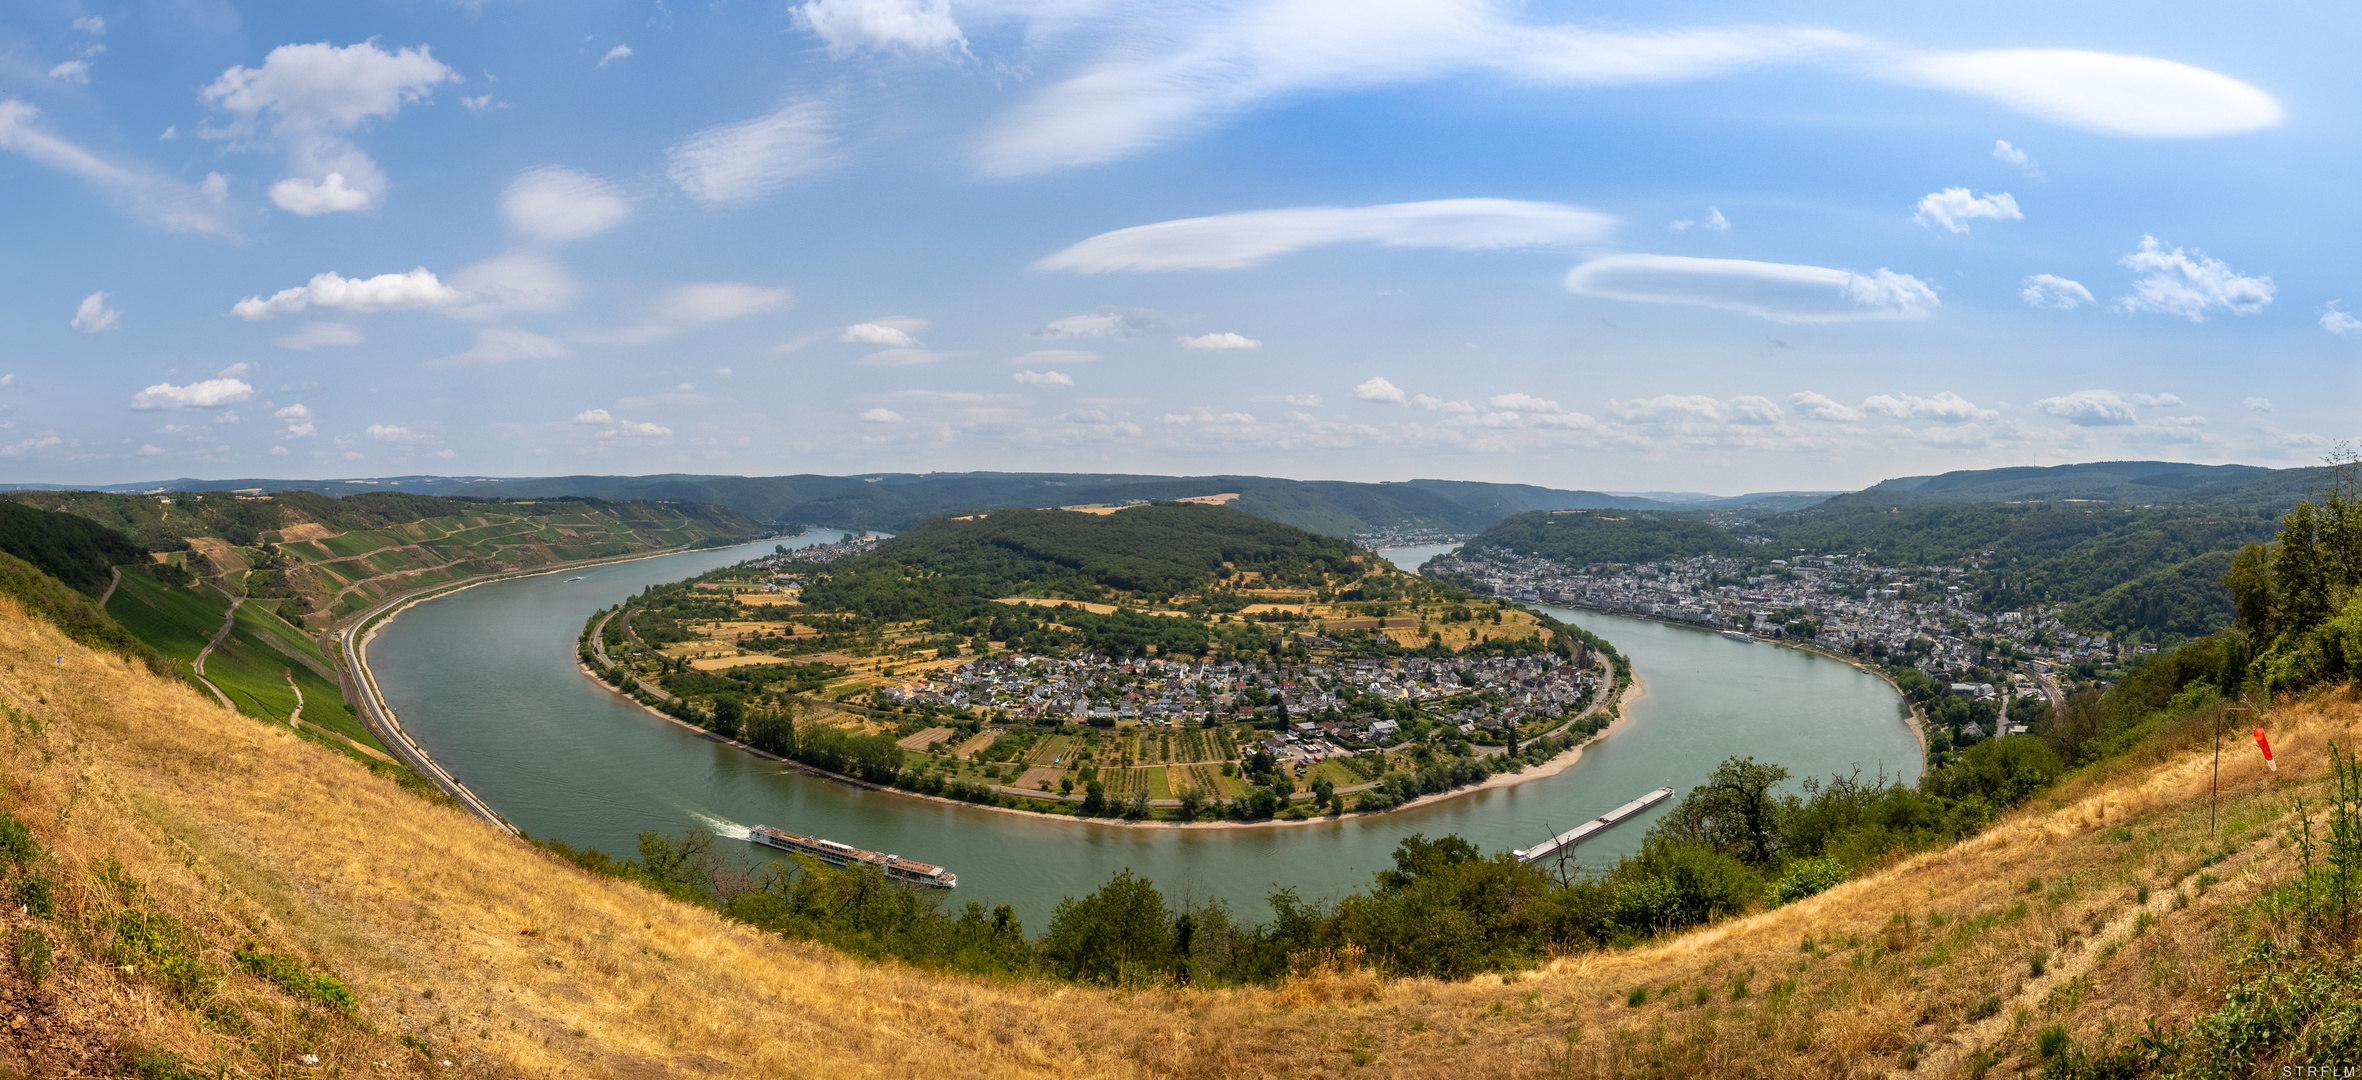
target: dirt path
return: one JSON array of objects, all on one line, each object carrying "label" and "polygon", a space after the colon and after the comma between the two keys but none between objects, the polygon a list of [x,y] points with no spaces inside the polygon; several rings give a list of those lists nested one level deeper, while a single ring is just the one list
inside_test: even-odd
[{"label": "dirt path", "polygon": [[308,724],[302,723],[301,716],[305,702],[300,686],[294,681],[291,670],[286,675],[288,684],[296,699],[296,706],[289,718],[290,725],[300,730],[306,730],[333,738],[372,758],[394,763],[394,758],[373,748],[360,743],[339,732],[333,731],[316,723]]},{"label": "dirt path", "polygon": [[232,628],[236,611],[243,602],[244,597],[235,597],[226,611],[223,624],[191,663],[194,672],[200,683],[208,689],[225,709],[236,711],[236,707],[223,691],[209,679],[205,677],[204,664],[209,655],[226,637]]},{"label": "dirt path", "polygon": [[113,593],[119,585],[122,578],[120,567],[110,567],[110,584],[98,599],[99,606],[103,609],[111,598]]}]

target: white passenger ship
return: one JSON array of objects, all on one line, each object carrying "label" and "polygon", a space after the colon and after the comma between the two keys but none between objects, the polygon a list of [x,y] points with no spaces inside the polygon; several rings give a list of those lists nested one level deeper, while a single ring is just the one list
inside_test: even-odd
[{"label": "white passenger ship", "polygon": [[749,839],[754,842],[789,852],[811,856],[833,866],[842,867],[858,862],[879,867],[890,877],[911,883],[948,889],[956,887],[956,875],[947,869],[890,854],[875,853],[833,841],[780,830],[764,825],[755,825],[750,830]]}]

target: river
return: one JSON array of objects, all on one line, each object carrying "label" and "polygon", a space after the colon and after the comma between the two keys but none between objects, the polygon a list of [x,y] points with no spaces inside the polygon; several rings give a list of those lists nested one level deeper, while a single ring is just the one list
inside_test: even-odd
[{"label": "river", "polygon": [[[1061,897],[1086,894],[1126,867],[1152,879],[1172,898],[1222,898],[1242,915],[1266,917],[1262,899],[1280,885],[1323,899],[1366,885],[1402,836],[1457,833],[1489,850],[1527,847],[1665,783],[1686,790],[1731,754],[1779,763],[1798,776],[1853,771],[1917,775],[1920,755],[1896,694],[1880,680],[1839,663],[1776,646],[1734,642],[1706,632],[1592,613],[1544,609],[1606,637],[1631,659],[1646,688],[1622,725],[1558,775],[1395,813],[1294,826],[1192,830],[1080,823],[914,799],[809,777],[698,737],[615,696],[576,668],[573,642],[590,613],[638,591],[767,552],[770,540],[739,548],[683,553],[478,586],[419,604],[382,628],[368,658],[388,702],[424,749],[503,815],[529,833],[628,856],[641,829],[676,833],[698,826],[743,839],[747,825],[770,824],[947,866],[961,876],[954,900],[1009,904],[1038,932]],[[1661,806],[1578,849],[1594,867],[1635,850]],[[1387,553],[1411,565],[1442,548]],[[784,541],[793,546],[836,539],[834,530]],[[752,862],[768,849],[724,845]]]}]

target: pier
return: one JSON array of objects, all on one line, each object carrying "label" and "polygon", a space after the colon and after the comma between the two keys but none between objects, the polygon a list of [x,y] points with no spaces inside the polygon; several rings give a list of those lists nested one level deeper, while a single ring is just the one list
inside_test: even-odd
[{"label": "pier", "polygon": [[1584,823],[1533,848],[1512,852],[1522,863],[1530,864],[1551,857],[1672,797],[1675,789],[1668,786],[1658,788],[1612,810],[1599,818]]}]

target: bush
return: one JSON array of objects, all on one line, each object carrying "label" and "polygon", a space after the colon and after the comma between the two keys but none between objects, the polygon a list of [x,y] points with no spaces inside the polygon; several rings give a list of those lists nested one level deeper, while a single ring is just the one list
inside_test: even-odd
[{"label": "bush", "polygon": [[1767,906],[1775,908],[1817,894],[1844,882],[1850,877],[1846,868],[1834,859],[1823,857],[1798,860],[1790,864],[1784,873],[1771,885],[1766,898]]}]

